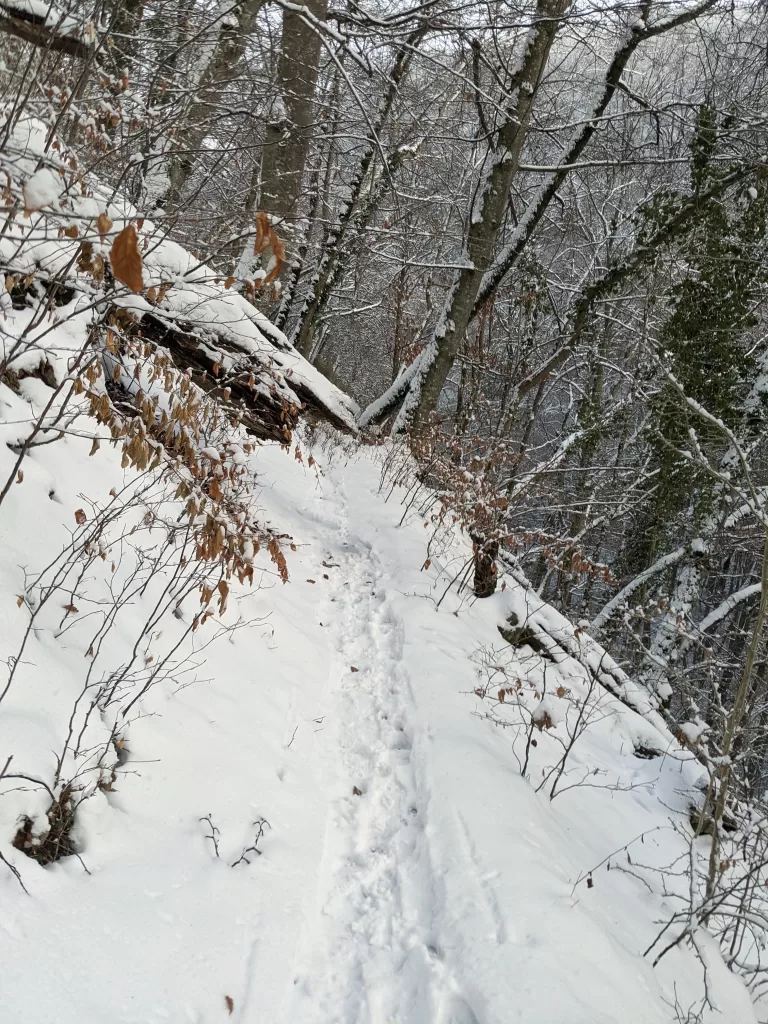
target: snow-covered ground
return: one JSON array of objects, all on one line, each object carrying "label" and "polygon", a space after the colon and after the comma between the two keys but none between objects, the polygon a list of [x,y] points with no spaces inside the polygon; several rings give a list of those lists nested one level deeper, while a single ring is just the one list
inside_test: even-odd
[{"label": "snow-covered ground", "polygon": [[[122,726],[115,782],[97,789],[78,807],[77,853],[43,868],[10,844],[23,814],[43,816],[50,798],[31,779],[51,780],[85,676],[89,647],[115,562],[130,561],[129,539],[115,539],[70,596],[59,595],[39,617],[0,711],[0,767],[14,755],[0,790],[0,852],[20,873],[28,894],[0,862],[0,1020],[76,1024],[208,1024],[229,1019],[250,1024],[655,1024],[680,1020],[701,999],[702,964],[687,947],[673,949],[655,969],[644,954],[674,910],[680,875],[652,870],[686,856],[687,805],[698,775],[695,762],[652,725],[592,684],[576,659],[553,661],[506,645],[497,630],[513,609],[523,613],[526,593],[514,584],[485,602],[443,591],[469,549],[460,537],[427,552],[430,531],[414,510],[404,517],[403,492],[379,493],[380,451],[325,441],[299,459],[272,445],[253,454],[263,518],[283,534],[291,581],[283,585],[269,561],[260,562],[253,588],[234,586],[223,622],[242,627],[210,644],[218,617],[185,640],[186,675],[161,679],[140,698]],[[0,631],[3,661],[12,657],[29,622],[28,578],[55,557],[77,526],[76,513],[138,479],[108,445],[89,458],[90,440],[72,435],[31,451],[0,509]],[[713,1005],[703,1019],[738,1024],[756,1020],[747,993],[700,934]],[[160,568],[120,615],[101,663],[120,663],[152,609]],[[144,660],[181,635],[197,604],[193,594],[142,639]],[[517,701],[554,727],[534,732],[524,779],[526,734],[515,728]],[[108,711],[91,715],[79,758],[116,728]],[[553,769],[573,734],[576,739],[552,800]],[[41,401],[43,382],[27,380],[24,400]],[[2,443],[0,475],[4,481],[16,456]],[[662,752],[652,759],[635,756],[638,745]],[[257,850],[233,866],[261,832]],[[138,535],[148,551],[157,539]]]}]

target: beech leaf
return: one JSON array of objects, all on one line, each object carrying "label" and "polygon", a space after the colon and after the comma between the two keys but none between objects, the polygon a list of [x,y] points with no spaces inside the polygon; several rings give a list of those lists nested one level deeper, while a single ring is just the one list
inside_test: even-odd
[{"label": "beech leaf", "polygon": [[105,212],[101,212],[96,221],[97,230],[102,241],[112,227],[112,222]]},{"label": "beech leaf", "polygon": [[128,224],[116,237],[110,251],[110,260],[115,278],[135,293],[139,293],[143,288],[142,259],[138,246],[138,238],[135,227]]}]

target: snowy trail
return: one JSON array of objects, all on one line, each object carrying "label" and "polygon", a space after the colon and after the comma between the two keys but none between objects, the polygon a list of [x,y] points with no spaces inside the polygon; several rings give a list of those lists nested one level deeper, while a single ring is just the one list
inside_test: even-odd
[{"label": "snowy trail", "polygon": [[[81,848],[88,875],[73,857],[45,869],[24,857],[8,841],[31,804],[29,792],[9,790],[1,800],[3,853],[17,863],[34,898],[27,897],[9,871],[0,871],[0,961],[4,966],[0,1024],[26,1019],[69,1024],[111,1019],[120,1024],[488,1024],[672,1024],[670,993],[693,1005],[702,980],[696,957],[678,948],[656,970],[642,955],[670,910],[662,891],[625,871],[601,868],[591,888],[573,884],[609,853],[647,833],[640,857],[664,866],[680,857],[694,766],[672,758],[638,759],[632,755],[652,727],[617,702],[604,707],[573,753],[573,779],[598,772],[600,785],[576,786],[552,803],[538,783],[561,749],[557,736],[539,735],[528,778],[522,778],[515,734],[485,721],[478,651],[523,686],[584,688],[584,670],[575,660],[556,667],[501,645],[497,625],[525,603],[513,587],[475,604],[452,592],[436,607],[445,586],[419,515],[403,516],[402,494],[383,500],[376,452],[322,459],[322,473],[276,449],[259,451],[260,479],[267,520],[292,536],[289,586],[269,572],[231,608],[253,626],[206,648],[195,685],[156,687],[130,729],[130,759],[113,792],[97,792],[78,812]],[[52,630],[41,638],[0,724],[23,765],[42,772],[81,687],[83,654],[72,631],[59,641]],[[53,545],[62,513],[123,479],[118,452],[108,477],[78,437],[77,473],[61,474],[48,447],[30,460],[25,488],[13,491],[23,542],[3,553],[1,619],[6,629],[17,622],[20,569],[39,540],[37,521],[26,507],[46,509]],[[725,1012],[708,1014],[706,1024],[755,1021],[744,988],[721,966],[710,978]],[[250,864],[238,862],[260,817],[271,824]],[[132,643],[147,610],[135,607],[120,642]],[[463,562],[468,546],[460,537],[447,555]],[[220,850],[210,840],[205,814],[216,824]],[[171,634],[182,626],[171,616],[162,627]],[[54,484],[63,506],[47,501]]]},{"label": "snowy trail", "polygon": [[403,627],[384,588],[382,566],[369,545],[351,532],[343,484],[339,489],[341,544],[340,563],[334,574],[335,585],[327,600],[328,616],[333,623],[336,655],[329,671],[335,733],[331,745],[338,794],[331,801],[321,865],[318,905],[305,935],[306,953],[297,966],[296,989],[286,1019],[339,1024],[420,1024],[437,1019],[441,970],[431,943],[432,895],[429,851],[425,833],[426,795],[419,790],[414,763],[412,718],[415,704],[403,662]]}]

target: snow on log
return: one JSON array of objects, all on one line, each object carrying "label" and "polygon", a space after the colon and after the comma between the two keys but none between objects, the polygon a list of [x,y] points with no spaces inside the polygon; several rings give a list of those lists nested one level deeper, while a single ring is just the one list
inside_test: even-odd
[{"label": "snow on log", "polygon": [[659,702],[645,687],[631,679],[597,641],[587,633],[583,627],[577,627],[539,596],[524,575],[509,565],[507,570],[519,587],[507,589],[500,597],[507,610],[507,620],[498,627],[502,637],[514,646],[528,645],[531,649],[556,663],[561,663],[571,658],[578,662],[596,681],[623,704],[643,717],[668,742],[672,736],[662,714],[658,710]]},{"label": "snow on log", "polygon": [[82,24],[67,15],[52,4],[38,0],[0,0],[0,30],[37,46],[75,57],[85,57],[92,51],[95,35],[92,24]]},{"label": "snow on log", "polygon": [[[20,308],[39,299],[41,287],[54,307],[85,305],[117,314],[128,331],[167,351],[175,365],[212,396],[254,436],[287,443],[302,411],[347,433],[357,432],[358,406],[297,352],[280,330],[246,298],[228,286],[219,273],[166,236],[162,228],[143,218],[130,204],[103,188],[91,175],[85,197],[62,154],[44,154],[45,127],[33,118],[16,125],[0,162],[10,182],[14,203],[0,247],[0,265],[12,302]],[[121,284],[115,266],[115,242],[129,225],[136,230],[134,246],[141,269],[141,288],[136,293]],[[56,190],[38,188],[42,179],[56,183]],[[46,166],[37,167],[41,156]]]}]

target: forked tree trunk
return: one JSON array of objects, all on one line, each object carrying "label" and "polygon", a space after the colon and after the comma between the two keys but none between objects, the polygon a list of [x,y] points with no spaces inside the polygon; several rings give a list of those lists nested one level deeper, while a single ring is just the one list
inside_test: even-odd
[{"label": "forked tree trunk", "polygon": [[221,22],[212,29],[218,33],[208,61],[203,68],[195,88],[195,98],[184,114],[183,124],[176,133],[177,149],[169,162],[169,185],[165,193],[158,201],[158,205],[171,212],[177,209],[185,187],[197,165],[204,140],[211,130],[211,116],[221,100],[227,85],[236,74],[238,66],[244,57],[248,41],[255,27],[257,17],[264,0],[245,0],[233,11],[222,12]]},{"label": "forked tree trunk", "polygon": [[[490,211],[506,204],[509,186],[516,174],[533,96],[526,97],[523,90],[518,90],[517,116],[514,110],[502,130],[513,141],[506,155],[501,134],[499,149],[507,165],[495,165],[485,184],[478,222],[471,225],[466,252],[473,265],[460,274],[447,298],[443,314],[427,351],[418,357],[401,380],[366,411],[365,421],[374,422],[399,403],[403,405],[395,423],[395,429],[403,429],[413,418],[415,430],[423,426],[435,408],[468,324],[477,315],[524,252],[554,196],[591,140],[621,82],[621,77],[630,59],[641,43],[694,20],[714,6],[716,0],[704,0],[695,7],[649,26],[647,20],[651,5],[649,0],[642,0],[637,18],[608,65],[603,86],[590,115],[575,136],[559,163],[524,212],[508,244],[490,261],[489,252],[499,236],[500,220],[494,225]],[[557,24],[552,18],[561,17],[568,4],[538,4],[535,26],[540,53],[533,52],[530,43],[518,77],[536,85],[539,75],[532,74],[536,63],[543,69]],[[538,374],[522,384],[521,394],[539,385]],[[472,250],[476,251],[486,271],[479,274]],[[469,316],[466,309],[468,294],[473,296]],[[402,396],[406,383],[409,390],[404,402]],[[506,191],[496,190],[506,182]]]},{"label": "forked tree trunk", "polygon": [[398,426],[403,427],[412,418],[414,431],[422,432],[428,424],[472,317],[475,302],[485,273],[491,265],[495,247],[507,209],[510,187],[518,171],[538,86],[562,18],[570,6],[570,0],[538,0],[533,24],[529,32],[518,70],[508,91],[513,100],[499,132],[492,165],[481,188],[472,213],[465,250],[465,266],[458,274],[444,304],[444,308],[418,373],[414,375],[409,391],[398,419]]}]

